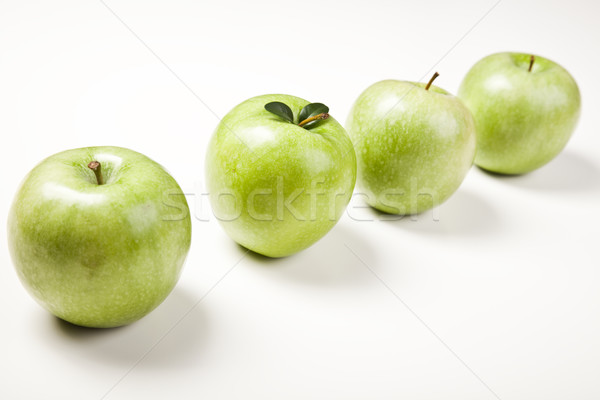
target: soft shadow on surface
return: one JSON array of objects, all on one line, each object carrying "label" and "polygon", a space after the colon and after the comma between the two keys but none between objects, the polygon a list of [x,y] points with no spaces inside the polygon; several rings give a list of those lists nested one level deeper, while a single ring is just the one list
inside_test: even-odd
[{"label": "soft shadow on surface", "polygon": [[169,366],[184,366],[198,361],[203,343],[207,336],[207,327],[206,318],[201,304],[196,304],[199,299],[176,287],[171,294],[159,307],[142,319],[128,326],[106,329],[99,329],[80,327],[51,316],[57,337],[54,338],[57,344],[66,347],[62,351],[76,352],[88,359],[92,358],[125,366],[131,366],[143,357],[140,366],[161,368]]},{"label": "soft shadow on surface", "polygon": [[435,209],[426,211],[418,215],[400,216],[394,216],[373,210],[375,217],[383,223],[397,227],[409,232],[428,234],[454,236],[475,236],[493,234],[500,228],[500,220],[493,208],[478,195],[472,192],[459,188],[447,201]]},{"label": "soft shadow on surface", "polygon": [[[321,286],[330,286],[352,284],[359,284],[365,281],[365,271],[357,255],[373,269],[376,264],[376,254],[368,243],[357,230],[352,230],[343,225],[338,224],[323,238],[312,246],[296,254],[282,258],[271,258],[249,251],[246,257],[249,261],[248,266],[252,268],[258,268],[270,275],[303,284]],[[247,251],[243,246],[237,246],[241,254]]]},{"label": "soft shadow on surface", "polygon": [[481,169],[485,174],[502,182],[518,187],[531,190],[544,191],[579,192],[595,191],[600,190],[600,171],[594,163],[583,155],[567,150],[565,150],[552,161],[536,170],[524,175],[506,175],[498,174]]}]

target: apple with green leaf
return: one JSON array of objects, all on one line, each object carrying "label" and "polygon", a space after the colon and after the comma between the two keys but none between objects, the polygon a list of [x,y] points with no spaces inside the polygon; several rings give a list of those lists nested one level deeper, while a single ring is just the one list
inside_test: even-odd
[{"label": "apple with green leaf", "polygon": [[503,174],[523,174],[534,170],[546,164],[560,153],[566,145],[576,126],[580,114],[581,98],[577,83],[567,70],[549,59],[529,54],[504,52],[487,56],[475,64],[463,79],[458,95],[472,112],[475,120],[477,136],[477,148],[475,164],[486,170]]},{"label": "apple with green leaf", "polygon": [[33,297],[52,314],[74,324],[89,327],[116,327],[134,322],[147,314],[161,303],[174,288],[190,247],[191,237],[191,222],[187,202],[178,184],[163,167],[142,154],[124,148],[112,147],[89,147],[65,151],[49,157],[36,166],[24,179],[14,199],[8,218],[8,242],[11,256],[20,280]]},{"label": "apple with green leaf", "polygon": [[472,116],[461,100],[442,89],[431,84],[438,75],[436,72],[427,84],[394,80],[384,80],[370,86],[356,100],[350,112],[346,125],[355,147],[358,166],[357,185],[369,205],[386,213],[403,215],[416,214],[432,208],[442,203],[454,193],[463,181],[472,164],[475,152],[475,129]]},{"label": "apple with green leaf", "polygon": [[352,144],[343,127],[329,115],[328,107],[320,103],[312,103],[294,96],[275,94],[254,97],[236,106],[225,116],[216,129],[208,146],[206,158],[206,177],[212,209],[225,231],[234,241],[255,252],[271,257],[288,256],[308,247],[325,235],[338,221],[351,198],[356,178],[356,161]]}]

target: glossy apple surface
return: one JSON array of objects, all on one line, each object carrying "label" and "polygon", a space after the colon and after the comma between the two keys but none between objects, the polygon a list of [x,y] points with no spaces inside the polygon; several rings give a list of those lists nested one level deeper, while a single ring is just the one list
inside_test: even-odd
[{"label": "glossy apple surface", "polygon": [[286,95],[264,95],[252,98],[238,105],[225,116],[213,134],[206,154],[206,179],[213,211],[228,235],[239,244],[255,252],[271,257],[281,257],[290,255],[308,247],[325,235],[337,222],[351,198],[356,177],[356,161],[352,144],[343,127],[332,118],[321,121],[313,128],[307,129],[284,120],[264,109],[267,103],[278,101],[288,104],[297,120],[299,111],[310,102],[297,97]]},{"label": "glossy apple surface", "polygon": [[460,186],[472,164],[475,151],[475,136],[473,119],[469,111],[459,99],[439,87],[431,86],[427,91],[424,84],[393,80],[385,80],[370,86],[356,100],[350,112],[346,125],[355,147],[358,166],[357,186],[369,205],[383,212],[395,214],[416,214],[441,204]]},{"label": "glossy apple surface", "polygon": [[[51,313],[74,324],[91,327],[113,327],[128,324],[146,315],[163,301],[175,286],[190,246],[191,226],[187,203],[177,183],[163,167],[145,156],[128,149],[113,147],[91,147],[65,151],[47,158],[34,168],[25,178],[15,197],[8,217],[8,242],[11,256],[20,280],[33,297]],[[104,184],[99,185],[93,171],[87,166],[93,160],[101,163]]]},{"label": "glossy apple surface", "polygon": [[467,74],[460,87],[458,95],[472,112],[475,120],[477,132],[477,149],[475,164],[482,168],[493,172],[505,174],[523,174],[534,170],[547,163],[560,153],[567,143],[575,128],[579,117],[581,99],[578,87],[574,79],[563,67],[552,61],[536,55],[530,72],[531,55],[520,53],[497,53],[484,58],[475,64]]}]

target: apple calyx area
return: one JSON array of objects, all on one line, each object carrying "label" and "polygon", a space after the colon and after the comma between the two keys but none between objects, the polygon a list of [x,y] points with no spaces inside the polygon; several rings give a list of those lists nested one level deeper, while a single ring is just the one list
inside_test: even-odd
[{"label": "apple calyx area", "polygon": [[88,168],[89,168],[94,172],[98,185],[103,185],[104,181],[101,168],[101,163],[95,160],[88,163]]},{"label": "apple calyx area", "polygon": [[297,125],[306,129],[316,126],[321,121],[329,118],[329,108],[325,105],[321,103],[311,103],[302,108],[298,115],[297,123],[295,122],[293,113],[290,107],[284,103],[275,101],[265,104],[264,109],[274,114],[290,123]]},{"label": "apple calyx area", "polygon": [[439,75],[439,73],[437,72],[435,72],[429,81],[426,85],[424,89],[427,90],[430,88],[433,82]]},{"label": "apple calyx area", "polygon": [[533,65],[535,61],[535,56],[533,55],[530,56],[530,61],[529,65],[528,72],[531,72],[532,70]]}]

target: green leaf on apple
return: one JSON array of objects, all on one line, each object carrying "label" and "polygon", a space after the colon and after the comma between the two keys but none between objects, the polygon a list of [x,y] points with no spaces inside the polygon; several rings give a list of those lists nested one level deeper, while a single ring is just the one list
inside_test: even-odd
[{"label": "green leaf on apple", "polygon": [[[329,112],[329,108],[325,105],[321,103],[310,103],[303,108],[300,112],[298,118],[300,122],[312,117],[316,116],[320,114],[324,114]],[[304,125],[305,128],[311,123]]]},{"label": "green leaf on apple", "polygon": [[[329,108],[325,105],[321,103],[310,103],[302,108],[298,116],[298,121],[297,125],[306,129],[313,127],[325,119],[329,118]],[[270,102],[263,107],[268,111],[291,123],[294,123],[293,113],[290,107],[284,103],[280,102]]]},{"label": "green leaf on apple", "polygon": [[284,103],[275,101],[276,102],[270,102],[263,107],[268,111],[293,124],[293,113],[289,106]]}]

